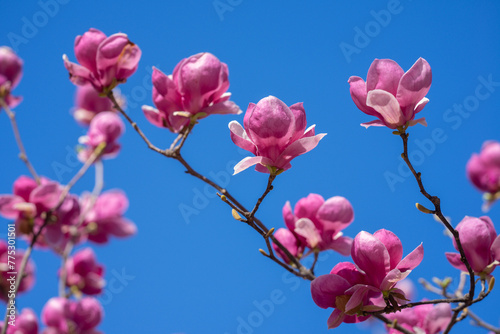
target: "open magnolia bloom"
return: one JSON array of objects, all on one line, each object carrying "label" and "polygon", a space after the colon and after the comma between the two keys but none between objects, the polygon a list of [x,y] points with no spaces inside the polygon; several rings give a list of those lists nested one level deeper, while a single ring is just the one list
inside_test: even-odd
[{"label": "open magnolia bloom", "polygon": [[141,54],[140,48],[129,40],[127,35],[122,33],[115,34],[108,37],[102,32],[94,28],[92,28],[81,36],[77,36],[75,40],[74,51],[79,64],[75,63],[69,61],[67,56],[63,55],[64,64],[70,75],[70,80],[77,85],[84,85],[89,83],[100,93],[105,95],[120,83],[124,83],[137,69]]},{"label": "open magnolia bloom", "polygon": [[297,103],[289,107],[283,102],[272,95],[262,99],[256,104],[250,103],[244,117],[244,128],[236,121],[229,122],[229,127],[232,141],[238,146],[252,153],[256,157],[247,157],[240,161],[234,168],[234,175],[254,165],[259,172],[267,173],[287,170],[291,167],[290,161],[296,157],[308,152],[316,147],[318,143],[326,134],[315,135],[314,125],[306,129],[306,115],[302,103]]},{"label": "open magnolia bloom", "polygon": [[432,80],[432,74],[430,66],[425,59],[419,58],[411,68],[405,73],[402,69],[395,61],[388,59],[375,59],[371,65],[368,72],[366,82],[362,78],[355,76],[350,77],[348,81],[350,88],[351,97],[358,108],[363,112],[369,115],[379,118],[373,121],[360,124],[365,127],[374,126],[385,126],[392,129],[405,126],[411,126],[419,123],[427,126],[425,118],[415,119],[415,115],[422,110],[429,100],[425,96],[429,90]]},{"label": "open magnolia bloom", "polygon": [[206,52],[194,55],[184,59],[175,67],[172,75],[166,75],[156,68],[153,68],[152,80],[153,84],[153,101],[156,107],[143,106],[142,109],[148,121],[159,127],[167,128],[174,133],[178,133],[191,122],[191,118],[200,119],[213,114],[238,114],[242,112],[234,102],[230,101],[231,93],[227,92],[229,85],[227,65],[210,53]]},{"label": "open magnolia bloom", "polygon": [[385,229],[381,229],[373,234],[363,231],[356,236],[352,245],[351,254],[354,264],[346,262],[340,263],[333,268],[330,274],[317,277],[311,284],[312,297],[316,304],[324,309],[330,307],[335,308],[328,320],[329,328],[337,327],[343,322],[352,323],[366,320],[368,317],[362,315],[363,312],[377,311],[385,308],[387,304],[404,304],[407,299],[403,290],[395,287],[397,283],[407,277],[413,269],[419,265],[423,258],[423,248],[421,244],[403,259],[403,251],[401,242],[395,234]]}]

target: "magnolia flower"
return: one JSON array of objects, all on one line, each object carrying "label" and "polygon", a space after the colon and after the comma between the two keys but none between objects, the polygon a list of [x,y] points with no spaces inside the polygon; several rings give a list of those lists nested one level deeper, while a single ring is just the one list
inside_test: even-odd
[{"label": "magnolia flower", "polygon": [[199,119],[212,114],[238,114],[242,112],[235,103],[229,100],[231,94],[226,92],[229,86],[227,65],[219,61],[213,54],[205,52],[197,54],[182,60],[175,68],[172,75],[166,75],[157,69],[153,68],[152,80],[153,84],[153,101],[157,109],[146,105],[142,107],[145,116],[151,123],[159,127],[167,128],[172,132],[177,133],[190,123],[192,117]]},{"label": "magnolia flower", "polygon": [[[0,46],[0,99],[3,99],[8,106],[12,108],[17,106],[21,102],[22,98],[20,97],[15,97],[10,94],[12,89],[14,89],[19,83],[21,79],[22,75],[22,71],[23,61],[15,54],[13,50],[5,46]],[[1,110],[1,104],[0,107]]]},{"label": "magnolia flower", "polygon": [[395,234],[387,230],[382,229],[373,234],[363,231],[356,236],[352,245],[351,255],[355,264],[346,262],[340,263],[332,269],[330,274],[317,277],[311,284],[311,291],[313,299],[317,305],[323,308],[333,307],[334,309],[328,321],[329,328],[337,327],[343,322],[358,322],[368,319],[357,315],[361,312],[375,311],[384,309],[387,304],[403,304],[406,300],[405,292],[394,286],[400,281],[407,277],[414,268],[419,265],[423,257],[423,248],[421,244],[402,260],[403,251],[401,243]]},{"label": "magnolia flower", "polygon": [[41,334],[96,334],[101,333],[95,330],[101,321],[103,316],[103,311],[101,305],[95,298],[89,297],[85,297],[77,301],[67,299],[60,297],[53,297],[45,305],[42,311],[41,318],[43,322],[47,327]]},{"label": "magnolia flower", "polygon": [[131,42],[128,38],[126,34],[120,33],[115,34],[108,37],[103,33],[96,29],[92,28],[81,36],[77,36],[75,40],[75,55],[80,65],[69,61],[67,56],[63,55],[64,64],[70,75],[70,80],[77,85],[84,85],[90,83],[100,94],[105,95],[120,83],[124,83],[136,70],[141,56],[141,51],[138,46]]},{"label": "magnolia flower", "polygon": [[480,154],[473,154],[467,163],[466,168],[467,175],[469,179],[480,191],[485,192],[486,205],[485,206],[485,212],[493,202],[500,197],[500,143],[496,141],[486,141],[483,145]]},{"label": "magnolia flower", "polygon": [[[96,201],[94,205],[85,216],[84,225],[88,232],[88,240],[101,244],[108,242],[110,236],[121,237],[119,238],[131,236],[137,232],[137,228],[134,223],[124,218],[123,215],[127,209],[128,205],[128,200],[125,194],[118,190],[111,190],[101,194]],[[91,203],[90,194],[84,194],[81,199],[81,208],[85,208]]]},{"label": "magnolia flower", "polygon": [[[468,261],[474,272],[483,279],[490,275],[491,273],[500,262],[500,236],[497,235],[495,228],[490,218],[486,216],[478,218],[466,216],[457,226],[456,229],[459,233],[459,238]],[[466,267],[460,259],[460,254],[446,252],[446,257],[452,266],[462,271],[467,272]],[[454,247],[458,250],[456,242],[453,238]]]},{"label": "magnolia flower", "polygon": [[367,128],[370,126],[385,126],[392,129],[405,126],[411,126],[419,123],[427,126],[425,118],[414,119],[416,114],[422,110],[429,100],[425,97],[431,85],[432,77],[431,67],[425,59],[419,58],[411,68],[405,74],[402,69],[395,61],[388,59],[376,59],[371,65],[368,72],[366,83],[362,78],[355,76],[350,77],[349,80],[351,97],[358,108],[363,112],[369,115],[377,117],[379,119],[361,125]]},{"label": "magnolia flower", "polygon": [[[38,334],[38,323],[36,315],[33,310],[28,308],[24,308],[20,313],[16,315],[15,322],[15,326],[8,325],[7,329],[6,334]],[[3,328],[3,320],[0,323],[0,329]]]},{"label": "magnolia flower", "polygon": [[229,127],[232,141],[238,146],[252,153],[256,157],[246,157],[234,167],[235,175],[251,166],[256,165],[256,170],[263,173],[275,172],[291,168],[290,160],[315,148],[319,142],[326,134],[315,135],[314,125],[306,129],[306,115],[302,103],[297,103],[289,107],[273,95],[260,100],[257,104],[250,103],[244,117],[244,128],[236,121],[229,122]]},{"label": "magnolia flower", "polygon": [[[404,328],[405,328],[418,334],[436,334],[446,329],[447,326],[451,320],[452,314],[450,304],[443,303],[441,304],[433,305],[429,304],[419,305],[412,308],[407,308],[395,313],[385,314],[386,318],[395,321]],[[386,327],[389,334],[397,334],[401,332],[391,327]]]},{"label": "magnolia flower", "polygon": [[101,112],[94,117],[91,122],[86,136],[80,137],[79,142],[87,147],[79,152],[78,157],[82,162],[86,161],[99,146],[105,144],[100,156],[106,158],[114,158],[118,153],[121,146],[115,141],[122,135],[125,130],[125,126],[123,122],[117,114],[108,110],[107,112]]},{"label": "magnolia flower", "polygon": [[104,270],[102,265],[98,264],[94,253],[91,248],[85,248],[74,254],[74,256],[68,259],[65,264],[66,272],[66,286],[71,287],[75,287],[84,294],[91,295],[96,295],[101,293],[105,283],[103,278]]},{"label": "magnolia flower", "polygon": [[6,218],[15,220],[16,230],[30,239],[44,224],[48,212],[52,211],[51,218],[42,231],[36,243],[40,246],[50,247],[57,252],[61,252],[65,246],[70,237],[69,229],[77,224],[80,212],[80,208],[77,197],[71,194],[66,196],[57,210],[54,210],[59,202],[63,189],[59,183],[42,177],[39,184],[29,177],[25,176],[21,176],[14,182],[13,195],[0,195],[0,215]]},{"label": "magnolia flower", "polygon": [[283,208],[283,216],[288,229],[293,232],[301,244],[312,249],[323,250],[332,249],[344,255],[349,255],[351,251],[352,239],[348,237],[344,237],[341,231],[351,224],[354,219],[354,212],[350,203],[346,198],[339,196],[332,197],[325,201],[322,196],[315,194],[311,194],[304,198],[300,199],[296,204],[293,212],[289,201]]},{"label": "magnolia flower", "polygon": [[88,126],[93,118],[99,113],[105,111],[113,111],[113,105],[110,99],[106,97],[101,97],[98,91],[96,91],[92,85],[86,84],[87,85],[77,86],[75,102],[76,105],[73,114],[74,119],[84,125]]}]

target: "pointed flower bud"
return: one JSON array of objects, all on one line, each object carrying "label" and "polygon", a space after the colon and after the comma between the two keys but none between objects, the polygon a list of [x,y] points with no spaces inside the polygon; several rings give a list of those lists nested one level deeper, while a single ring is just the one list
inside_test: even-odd
[{"label": "pointed flower bud", "polygon": [[11,95],[11,91],[18,85],[20,80],[22,76],[22,71],[23,61],[15,54],[13,50],[8,47],[4,46],[0,46],[0,98],[4,100],[7,105],[12,108],[17,106],[21,102],[22,98],[20,97],[15,97]]}]

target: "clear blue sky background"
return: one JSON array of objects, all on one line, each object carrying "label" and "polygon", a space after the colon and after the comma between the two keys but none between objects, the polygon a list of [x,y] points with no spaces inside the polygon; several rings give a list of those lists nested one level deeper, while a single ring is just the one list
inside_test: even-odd
[{"label": "clear blue sky background", "polygon": [[[289,104],[303,101],[309,124],[317,124],[317,131],[329,133],[311,153],[293,160],[293,168],[277,178],[274,189],[257,214],[270,227],[284,227],[281,210],[287,200],[295,202],[313,191],[327,198],[337,195],[348,197],[355,210],[355,220],[344,233],[353,237],[361,230],[391,229],[402,239],[405,255],[423,241],[425,252],[424,262],[409,276],[413,279],[452,276],[457,284],[458,274],[446,261],[444,251],[454,251],[440,224],[415,209],[415,202],[428,203],[419,193],[415,180],[399,172],[402,141],[384,128],[363,129],[359,124],[373,119],[357,109],[349,96],[348,76],[357,75],[364,78],[374,58],[394,58],[406,71],[421,56],[431,64],[434,81],[427,97],[431,100],[420,115],[426,117],[429,127],[417,126],[410,129],[410,151],[430,193],[441,196],[443,212],[456,224],[466,215],[481,216],[482,199],[465,177],[465,165],[471,154],[479,150],[484,140],[499,139],[500,85],[495,85],[487,98],[479,101],[474,94],[483,77],[500,83],[500,4],[495,1],[472,2],[400,1],[275,1],[221,0],[227,10],[219,15],[212,1],[66,1],[48,16],[41,5],[50,1],[5,1],[0,4],[1,22],[0,45],[12,45],[12,36],[24,38],[16,49],[25,62],[24,77],[14,92],[25,99],[16,110],[26,149],[39,173],[65,184],[78,169],[69,154],[84,131],[70,117],[75,88],[69,81],[61,57],[65,53],[74,61],[73,39],[93,26],[108,34],[123,32],[144,51],[137,73],[120,89],[129,97],[128,111],[157,146],[168,147],[175,135],[147,123],[139,107],[151,103],[150,72],[152,65],[169,74],[181,59],[204,50],[212,53],[229,66],[232,98],[244,111],[249,103],[273,94]],[[327,333],[326,321],[331,311],[318,308],[310,298],[310,283],[284,275],[284,270],[258,253],[266,245],[257,233],[232,218],[229,208],[208,192],[205,202],[194,194],[205,191],[205,185],[184,173],[180,165],[148,150],[137,134],[128,125],[119,158],[105,162],[105,189],[122,188],[128,195],[131,203],[127,215],[140,229],[135,237],[94,248],[100,261],[106,265],[106,279],[118,288],[102,297],[106,314],[100,329],[106,333],[237,334],[238,318],[256,325],[243,333]],[[241,122],[244,116],[214,116],[201,121],[184,147],[185,158],[202,174],[228,175],[225,167],[245,157],[230,140],[227,124],[234,118]],[[33,257],[37,266],[37,284],[31,292],[19,299],[19,305],[33,307],[38,314],[46,301],[57,294],[56,273],[60,260],[50,252],[36,251]],[[17,158],[17,151],[7,117],[0,113],[1,164],[0,193],[10,193],[13,181],[27,170]],[[266,176],[250,169],[229,179],[228,189],[250,208],[265,188]],[[472,308],[486,320],[499,325],[498,287],[486,301]],[[343,257],[329,253],[317,266],[317,274],[325,274]],[[257,305],[279,295],[271,313],[259,318]],[[73,189],[78,194],[93,187],[93,176],[91,172]],[[367,332],[364,326],[344,325],[334,332],[345,333]],[[448,109],[465,102],[473,110],[464,117]],[[500,232],[500,203],[488,213]],[[184,204],[198,211],[186,220],[178,208]],[[374,16],[390,7],[394,12],[380,24]],[[116,273],[123,272],[135,278],[117,284]],[[456,326],[456,333],[470,333],[468,321]],[[357,51],[346,56],[340,47],[348,44]],[[386,177],[391,173],[401,178],[391,186]],[[417,298],[435,298],[432,294],[419,290]],[[71,172],[57,174],[55,166],[66,166]],[[417,141],[428,143],[425,149],[418,149]],[[357,30],[368,34],[363,41]],[[433,140],[433,131],[441,134]]]}]

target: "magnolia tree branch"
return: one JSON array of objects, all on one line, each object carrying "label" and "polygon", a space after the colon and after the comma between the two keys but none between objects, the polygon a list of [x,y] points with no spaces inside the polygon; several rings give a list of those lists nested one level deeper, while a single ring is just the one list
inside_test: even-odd
[{"label": "magnolia tree branch", "polygon": [[[120,112],[144,141],[150,149],[168,158],[172,158],[180,162],[186,168],[186,172],[206,183],[215,189],[229,201],[234,205],[233,209],[245,215],[251,213],[224,188],[196,171],[187,163],[181,155],[180,151],[184,144],[189,134],[196,123],[196,119],[192,119],[188,126],[183,129],[168,149],[163,150],[152,144],[136,123],[128,115],[121,107],[116,100],[111,90],[107,95],[114,105],[114,108]],[[270,253],[265,255],[286,269],[290,272],[298,276],[312,281],[315,277],[310,270],[303,266],[298,259],[289,252],[287,248],[282,245],[272,234],[274,229],[269,230],[259,219],[253,216],[249,225],[253,228],[266,240],[266,244]],[[286,254],[292,264],[296,269],[291,268],[279,260],[274,254],[269,239]],[[259,202],[255,209],[254,215],[260,204]],[[270,188],[262,198],[270,191]]]},{"label": "magnolia tree branch", "polygon": [[33,166],[30,162],[23,144],[17,124],[15,114],[9,107],[5,102],[4,98],[0,98],[0,105],[5,111],[9,117],[14,134],[16,142],[20,152],[19,157],[26,165],[31,174],[35,180],[37,184],[40,184],[40,179],[36,171]]},{"label": "magnolia tree branch", "polygon": [[[16,280],[15,288],[13,294],[13,298],[9,298],[8,304],[16,300],[17,293],[22,279],[23,279],[25,269],[35,244],[43,230],[53,218],[53,213],[59,209],[63,203],[70,190],[76,183],[87,171],[92,164],[98,159],[105,147],[105,145],[99,145],[94,151],[77,173],[63,189],[56,205],[46,213],[43,223],[38,230],[34,233],[30,243],[24,254],[18,273]],[[4,325],[0,334],[6,334],[9,313],[9,309],[7,308],[4,320]]]},{"label": "magnolia tree branch", "polygon": [[440,198],[436,196],[431,196],[425,189],[422,181],[421,174],[416,172],[409,159],[408,152],[408,138],[409,134],[404,131],[398,131],[403,141],[404,151],[401,156],[406,163],[413,174],[419,186],[421,193],[430,201],[431,201],[435,208],[435,210],[430,212],[435,214],[452,234],[456,242],[458,250],[461,256],[461,260],[466,267],[470,277],[470,287],[468,297],[467,297],[469,306],[471,304],[474,298],[475,288],[475,275],[465,255],[465,253],[460,240],[458,231],[453,228],[441,211],[440,202]]}]

